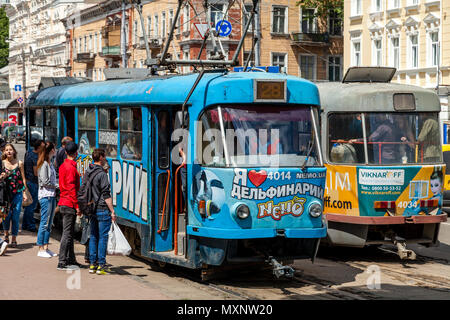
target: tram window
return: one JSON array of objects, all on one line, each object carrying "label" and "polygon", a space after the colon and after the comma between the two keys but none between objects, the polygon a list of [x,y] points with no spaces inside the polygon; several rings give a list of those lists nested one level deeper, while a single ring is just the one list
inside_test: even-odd
[{"label": "tram window", "polygon": [[[169,224],[169,216],[170,194],[170,190],[168,190],[167,195],[167,199],[165,199],[166,195],[166,192],[168,177],[167,173],[162,173],[158,175],[158,227],[161,226],[161,221],[163,214],[163,208],[164,210],[164,219],[162,227],[162,230],[166,230]],[[164,200],[166,200],[166,204],[164,207]]]},{"label": "tram window", "polygon": [[31,144],[34,140],[41,139],[43,139],[43,109],[31,109],[30,112],[30,119],[29,124],[30,122],[30,128],[31,136],[30,140]]},{"label": "tram window", "polygon": [[[301,106],[255,105],[253,106],[231,106],[212,108],[205,111],[200,118],[201,125],[198,131],[197,161],[208,166],[234,166],[292,167],[301,166],[307,161],[306,165],[312,166],[318,164],[317,147],[314,141],[314,136],[310,106]],[[224,136],[226,145],[222,145]]]},{"label": "tram window", "polygon": [[135,108],[125,107],[120,109],[120,133],[121,156],[123,159],[138,160],[142,159],[142,114],[140,108]]},{"label": "tram window", "polygon": [[111,157],[113,158],[117,157],[118,133],[118,119],[117,108],[99,108],[99,147],[104,149],[107,157]]},{"label": "tram window", "polygon": [[164,169],[169,167],[170,140],[170,128],[169,113],[166,111],[160,111],[158,114],[158,159],[159,167]]},{"label": "tram window", "polygon": [[96,146],[96,123],[95,108],[91,107],[92,108],[78,108],[78,142],[79,148],[78,152],[82,154],[91,154],[93,150]]},{"label": "tram window", "polygon": [[45,139],[46,141],[50,141],[56,144],[57,136],[57,110],[56,108],[52,108],[50,109],[45,109],[45,120],[44,129]]},{"label": "tram window", "polygon": [[[363,138],[362,115],[359,113],[347,113],[343,114],[339,113],[340,114],[330,114],[328,118],[328,156],[332,163],[364,163],[364,143]],[[353,143],[348,142],[352,139],[360,140]]]}]

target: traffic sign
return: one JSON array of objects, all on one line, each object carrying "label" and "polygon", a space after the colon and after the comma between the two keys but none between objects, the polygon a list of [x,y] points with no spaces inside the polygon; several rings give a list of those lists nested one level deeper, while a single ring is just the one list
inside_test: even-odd
[{"label": "traffic sign", "polygon": [[15,85],[15,91],[22,91],[22,89],[21,85]]},{"label": "traffic sign", "polygon": [[201,36],[201,37],[203,40],[208,29],[208,24],[206,23],[194,23],[194,25],[197,30]]},{"label": "traffic sign", "polygon": [[[221,20],[216,23],[216,31],[218,32],[219,36],[225,37],[231,34],[232,30],[232,26],[230,22],[226,20]],[[220,27],[220,31],[219,29]]]},{"label": "traffic sign", "polygon": [[21,97],[20,96],[17,100],[18,103],[21,104],[24,102],[23,98]]}]

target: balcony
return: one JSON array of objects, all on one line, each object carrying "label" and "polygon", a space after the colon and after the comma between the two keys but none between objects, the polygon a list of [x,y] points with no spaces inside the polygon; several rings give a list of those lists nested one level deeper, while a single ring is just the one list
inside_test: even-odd
[{"label": "balcony", "polygon": [[[165,39],[163,38],[155,38],[151,36],[152,37],[148,37],[148,42],[150,50],[151,49],[155,49],[162,48],[162,46],[164,42]],[[137,49],[145,49],[145,44],[144,37],[139,37],[139,38],[138,42],[134,44],[134,47]]]},{"label": "balcony", "polygon": [[113,57],[120,56],[121,54],[120,50],[120,46],[105,46],[107,47],[102,47],[102,50],[101,55],[104,56],[109,57]]},{"label": "balcony", "polygon": [[95,58],[96,55],[93,53],[89,53],[89,52],[87,53],[78,53],[76,56],[75,61],[79,63],[90,63],[94,62]]},{"label": "balcony", "polygon": [[292,32],[291,35],[291,45],[309,44],[310,45],[324,46],[329,44],[329,33],[308,33],[296,32]]}]

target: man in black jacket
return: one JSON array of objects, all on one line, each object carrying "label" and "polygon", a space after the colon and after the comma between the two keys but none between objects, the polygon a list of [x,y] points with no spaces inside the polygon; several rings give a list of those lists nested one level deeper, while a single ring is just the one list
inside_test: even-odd
[{"label": "man in black jacket", "polygon": [[95,215],[90,217],[90,225],[89,254],[90,266],[89,271],[90,273],[107,274],[108,270],[105,268],[108,239],[108,235],[112,221],[116,221],[116,217],[112,203],[110,183],[109,182],[107,173],[104,171],[103,167],[106,162],[105,151],[102,149],[94,149],[92,155],[94,162],[94,164],[90,166],[86,172],[87,178],[94,174],[92,182],[92,195],[93,201],[97,204]]}]

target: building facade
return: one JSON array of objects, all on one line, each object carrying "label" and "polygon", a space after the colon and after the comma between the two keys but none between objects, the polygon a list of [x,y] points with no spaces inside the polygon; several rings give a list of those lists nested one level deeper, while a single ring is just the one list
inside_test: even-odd
[{"label": "building facade", "polygon": [[[330,12],[328,18],[315,17],[316,8],[303,8],[297,5],[295,0],[282,0],[278,1],[263,1],[260,5],[259,15],[260,31],[260,49],[254,53],[259,56],[260,66],[279,66],[288,74],[315,81],[340,81],[342,77],[343,52],[342,22],[336,12]],[[244,48],[244,62],[248,58],[251,52],[253,31],[252,29],[246,40]],[[253,4],[244,2],[243,11],[250,12]],[[256,57],[250,56],[250,60],[254,61]]]}]

